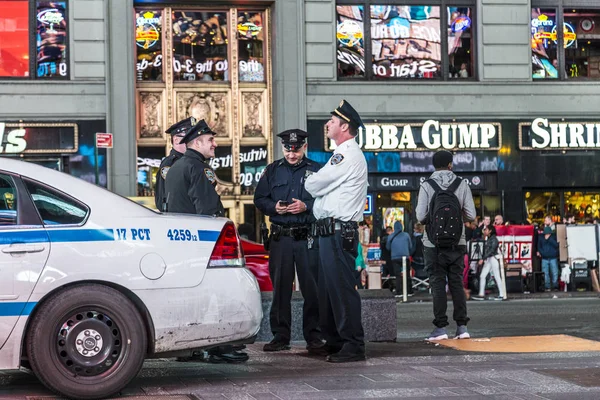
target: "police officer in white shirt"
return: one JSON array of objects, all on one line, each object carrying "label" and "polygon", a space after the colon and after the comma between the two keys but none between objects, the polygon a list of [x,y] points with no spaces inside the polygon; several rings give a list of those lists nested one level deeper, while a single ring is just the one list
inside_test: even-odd
[{"label": "police officer in white shirt", "polygon": [[326,361],[339,363],[365,360],[364,334],[361,319],[361,299],[356,289],[355,262],[358,246],[358,235],[357,222],[362,220],[367,191],[368,170],[366,160],[355,139],[359,128],[363,126],[360,116],[349,103],[343,100],[337,109],[331,112],[332,116],[327,125],[327,137],[336,143],[334,154],[323,168],[306,179],[305,188],[315,199],[313,213],[316,219],[315,228],[318,241],[320,263],[318,284],[319,288],[319,308],[321,329],[326,341],[326,348],[329,354]]}]

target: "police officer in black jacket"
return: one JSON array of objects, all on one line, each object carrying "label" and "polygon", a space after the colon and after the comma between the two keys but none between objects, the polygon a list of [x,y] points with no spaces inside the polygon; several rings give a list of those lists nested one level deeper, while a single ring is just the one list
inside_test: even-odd
[{"label": "police officer in black jacket", "polygon": [[189,129],[197,122],[195,118],[191,117],[180,121],[174,124],[166,130],[166,133],[171,134],[172,149],[169,155],[162,160],[156,177],[155,194],[155,202],[156,208],[160,211],[165,211],[166,200],[165,183],[166,176],[171,166],[182,157],[186,149],[186,145],[180,141]]},{"label": "police officer in black jacket", "polygon": [[278,351],[290,349],[292,287],[296,269],[302,294],[304,299],[303,316],[303,332],[309,354],[326,355],[319,326],[319,308],[317,295],[318,253],[315,249],[309,250],[308,245],[311,223],[315,221],[312,215],[313,198],[304,188],[304,182],[307,177],[321,168],[319,164],[305,157],[307,132],[297,129],[291,129],[278,134],[282,141],[284,157],[268,165],[257,186],[254,198],[255,205],[262,213],[270,217],[271,225],[269,267],[273,288],[273,298],[270,313],[270,326],[274,337],[272,341],[264,346],[263,351]]},{"label": "police officer in black jacket", "polygon": [[[209,165],[208,160],[215,156],[215,149],[217,145],[214,137],[216,133],[211,130],[204,120],[200,120],[196,125],[192,126],[181,140],[187,147],[185,154],[170,170],[166,182],[166,190],[168,198],[167,208],[168,212],[184,213],[215,216],[224,216],[224,209],[215,187],[217,183],[215,173]],[[238,351],[232,346],[227,345],[209,349],[209,361],[216,363],[225,362],[234,363],[247,361],[249,357],[246,353]]]},{"label": "police officer in black jacket", "polygon": [[168,198],[168,212],[197,214],[201,215],[224,216],[224,209],[219,196],[215,189],[217,182],[215,173],[208,163],[209,159],[215,156],[215,151],[217,144],[214,137],[215,133],[208,126],[205,121],[201,120],[189,130],[181,141],[186,144],[187,149],[184,155],[169,171],[169,177],[166,181],[166,191]]}]

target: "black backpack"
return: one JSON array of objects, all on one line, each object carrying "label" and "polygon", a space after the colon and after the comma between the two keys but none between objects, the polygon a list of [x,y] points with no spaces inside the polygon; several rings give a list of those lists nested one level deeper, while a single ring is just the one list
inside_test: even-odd
[{"label": "black backpack", "polygon": [[436,247],[443,248],[448,248],[458,245],[463,231],[463,215],[461,206],[455,192],[462,182],[462,178],[457,176],[448,189],[444,190],[432,179],[426,180],[435,191],[429,206],[429,213],[426,225],[426,229],[428,238]]}]

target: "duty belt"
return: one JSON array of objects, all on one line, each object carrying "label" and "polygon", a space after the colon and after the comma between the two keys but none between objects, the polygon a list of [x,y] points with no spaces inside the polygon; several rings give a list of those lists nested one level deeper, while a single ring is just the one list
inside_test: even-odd
[{"label": "duty belt", "polygon": [[357,230],[357,223],[353,221],[343,221],[331,217],[329,218],[325,218],[318,220],[313,224],[313,228],[311,230],[313,236],[326,236],[333,235],[336,231],[353,230]]},{"label": "duty belt", "polygon": [[279,225],[275,224],[271,224],[271,230],[274,240],[278,241],[280,236],[288,236],[292,237],[296,240],[306,240],[307,237],[310,231],[310,225],[286,226]]}]

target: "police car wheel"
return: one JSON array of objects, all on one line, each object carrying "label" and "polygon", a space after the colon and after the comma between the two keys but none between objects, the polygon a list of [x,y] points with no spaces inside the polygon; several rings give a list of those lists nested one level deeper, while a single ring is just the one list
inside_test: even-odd
[{"label": "police car wheel", "polygon": [[27,354],[33,371],[43,384],[59,394],[78,399],[94,399],[106,397],[116,393],[128,384],[137,374],[142,367],[147,347],[147,338],[143,321],[137,309],[128,298],[118,291],[109,287],[97,284],[86,284],[72,287],[56,294],[40,306],[35,315],[27,334]]}]

